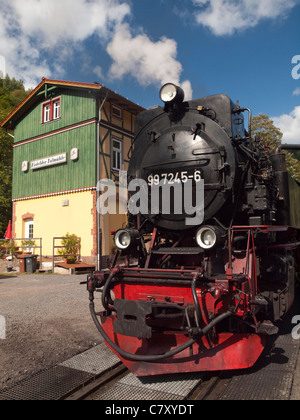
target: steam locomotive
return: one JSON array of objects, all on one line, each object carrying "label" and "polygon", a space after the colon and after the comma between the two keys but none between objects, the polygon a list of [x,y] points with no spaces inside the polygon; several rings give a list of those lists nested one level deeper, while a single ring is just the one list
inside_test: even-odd
[{"label": "steam locomotive", "polygon": [[[296,280],[300,267],[300,185],[291,179],[286,169],[285,156],[279,144],[274,154],[251,133],[251,111],[233,103],[227,95],[217,95],[185,102],[183,89],[169,82],[161,88],[160,95],[165,107],[155,106],[139,114],[136,121],[136,136],[132,147],[128,175],[128,184],[137,181],[134,211],[129,213],[127,226],[113,233],[117,251],[111,269],[93,273],[87,278],[92,318],[107,344],[134,374],[141,376],[186,372],[244,369],[253,366],[263,351],[267,336],[277,334],[278,330],[277,322],[288,312],[294,301]],[[95,291],[102,291],[103,312],[95,312]],[[186,205],[185,187],[189,194],[190,205]],[[245,127],[245,113],[249,113],[249,125]],[[150,204],[155,191],[155,203]]]}]

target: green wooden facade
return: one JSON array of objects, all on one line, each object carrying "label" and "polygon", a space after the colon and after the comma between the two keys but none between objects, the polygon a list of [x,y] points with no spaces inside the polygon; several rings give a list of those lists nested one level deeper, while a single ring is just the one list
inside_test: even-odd
[{"label": "green wooden facade", "polygon": [[[118,179],[118,173],[111,169],[111,152],[112,138],[122,141],[123,164],[128,165],[127,155],[133,136],[135,115],[144,109],[125,98],[99,84],[68,82],[44,79],[37,87],[13,112],[0,126],[14,131],[13,200],[35,197],[59,192],[63,192],[96,187],[98,176]],[[59,165],[43,167],[36,170],[31,170],[31,162],[65,153],[68,159]],[[60,100],[60,117],[47,122],[44,121],[44,105],[52,101]],[[75,161],[71,161],[70,154],[73,148],[79,149],[79,158]],[[122,117],[118,119],[112,112],[113,107],[119,107]],[[99,174],[97,174],[97,136],[99,143]],[[28,163],[28,170],[22,171],[22,165]],[[100,111],[101,121],[98,120]]]},{"label": "green wooden facade", "polygon": [[[29,102],[30,106],[26,109],[24,105],[14,131],[13,195],[12,200],[44,195],[59,192],[69,191],[96,186],[96,147],[98,102],[97,95],[98,90],[86,88],[71,87],[52,84],[44,84],[41,90],[35,93]],[[60,117],[50,122],[43,123],[43,110],[44,104],[56,99],[60,99]],[[66,162],[52,166],[46,166],[35,170],[31,169],[31,162],[66,153]],[[71,160],[70,151],[74,148],[78,149],[79,157],[75,161]],[[26,171],[22,171],[22,165],[26,161],[29,167]]]},{"label": "green wooden facade", "polygon": [[[20,145],[14,148],[13,183],[13,199],[34,196],[83,188],[88,187],[92,187],[96,185],[96,122],[83,127],[81,127],[45,138]],[[30,162],[38,159],[42,159],[51,156],[66,153],[68,162],[35,170],[30,169]],[[79,152],[79,159],[73,162],[70,158],[70,153],[73,148],[77,148]],[[29,169],[25,172],[22,171],[22,162],[28,161]]]}]

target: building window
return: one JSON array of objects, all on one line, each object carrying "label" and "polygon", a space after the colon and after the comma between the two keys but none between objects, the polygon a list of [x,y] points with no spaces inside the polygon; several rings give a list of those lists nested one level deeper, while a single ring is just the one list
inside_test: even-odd
[{"label": "building window", "polygon": [[114,105],[112,105],[111,110],[112,116],[121,120],[123,119],[123,116],[122,109]]},{"label": "building window", "polygon": [[54,119],[59,119],[60,117],[60,100],[57,100],[53,102],[53,119],[56,120]]},{"label": "building window", "polygon": [[[34,237],[34,223],[33,219],[29,218],[24,220],[25,224],[25,240],[33,239]],[[27,248],[26,247],[25,252],[33,252],[33,248]]]},{"label": "building window", "polygon": [[44,108],[43,115],[43,122],[46,123],[50,121],[50,112],[51,108],[50,103],[49,104],[45,104],[43,108]]},{"label": "building window", "polygon": [[59,119],[61,115],[61,107],[60,98],[58,98],[43,104],[42,107],[42,123],[46,123]]},{"label": "building window", "polygon": [[112,170],[116,170],[119,171],[122,169],[123,161],[122,141],[116,139],[112,139],[112,150],[111,154],[112,158]]},{"label": "building window", "polygon": [[33,223],[29,225],[28,230],[28,235],[31,240],[34,236],[33,233],[33,231],[34,227]]},{"label": "building window", "polygon": [[25,226],[25,238],[28,239],[32,239],[34,236],[34,222],[32,218],[29,218],[24,220]]}]

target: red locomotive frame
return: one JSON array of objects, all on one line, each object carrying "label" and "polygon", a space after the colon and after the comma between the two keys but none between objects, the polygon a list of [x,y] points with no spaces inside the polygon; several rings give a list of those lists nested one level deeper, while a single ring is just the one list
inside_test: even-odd
[{"label": "red locomotive frame", "polygon": [[[296,230],[283,226],[236,226],[231,229],[228,250],[228,261],[225,274],[205,279],[201,269],[191,270],[184,267],[169,270],[150,268],[157,230],[154,229],[145,267],[115,267],[110,272],[109,278],[103,273],[96,273],[90,278],[88,287],[91,295],[91,310],[95,322],[108,344],[126,366],[138,376],[143,376],[184,372],[211,371],[241,369],[253,366],[260,356],[265,346],[265,336],[277,333],[278,329],[272,322],[258,315],[268,303],[260,296],[257,271],[257,252],[263,252],[256,248],[255,238],[256,234],[276,235],[283,240],[287,233],[290,241],[272,243],[266,247],[273,251],[280,249],[290,252],[300,245],[296,238]],[[95,312],[93,298],[94,289],[106,284],[104,292],[104,301],[109,289],[113,291],[115,298],[114,302],[108,297],[106,304],[108,310],[101,313],[101,325]],[[232,249],[234,236],[242,233],[247,235],[247,248],[241,258],[235,258]],[[286,312],[293,303],[293,296],[285,302]],[[234,332],[227,332],[228,323],[235,324]],[[193,296],[193,282],[197,297]],[[199,322],[195,312],[200,311]],[[158,314],[152,316],[158,308]],[[184,320],[185,328],[181,328]]]}]

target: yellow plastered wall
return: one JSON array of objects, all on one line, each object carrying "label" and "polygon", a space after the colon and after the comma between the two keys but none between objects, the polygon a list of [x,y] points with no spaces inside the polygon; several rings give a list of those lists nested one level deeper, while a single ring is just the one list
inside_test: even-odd
[{"label": "yellow plastered wall", "polygon": [[[108,214],[100,217],[100,225],[102,232],[102,255],[107,255],[111,254],[114,248],[114,244],[113,237],[111,234],[112,231],[115,231],[123,227],[126,227],[127,219],[126,215],[122,215],[118,214],[114,215],[112,214]],[[119,203],[117,200],[117,210]]]},{"label": "yellow plastered wall", "polygon": [[[92,212],[94,204],[94,196],[92,191],[87,191],[48,197],[16,202],[14,208],[14,219],[15,237],[19,238],[23,238],[25,233],[25,222],[22,217],[27,214],[34,214],[34,238],[43,238],[43,255],[52,256],[53,237],[58,237],[65,236],[66,233],[75,234],[81,238],[81,256],[91,256],[93,248],[93,237],[92,232],[95,227],[94,224],[95,220]],[[63,208],[63,201],[69,200],[69,205]]]}]

